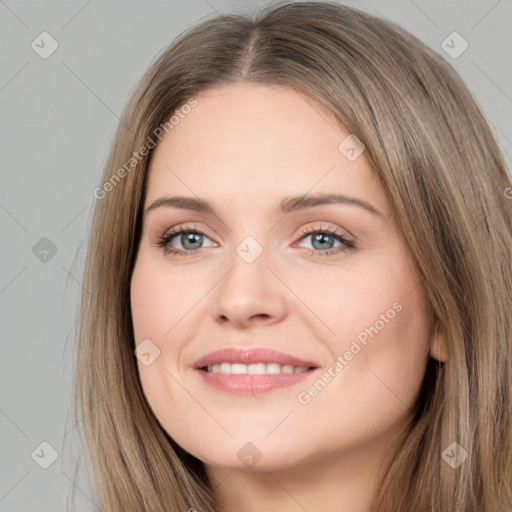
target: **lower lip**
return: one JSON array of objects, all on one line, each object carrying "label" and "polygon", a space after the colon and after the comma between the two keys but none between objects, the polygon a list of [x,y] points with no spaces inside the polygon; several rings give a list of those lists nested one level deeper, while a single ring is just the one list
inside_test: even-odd
[{"label": "lower lip", "polygon": [[215,373],[202,370],[197,370],[206,383],[217,390],[237,394],[255,394],[292,386],[297,384],[313,374],[317,369],[313,369],[305,372],[293,374],[237,374]]}]

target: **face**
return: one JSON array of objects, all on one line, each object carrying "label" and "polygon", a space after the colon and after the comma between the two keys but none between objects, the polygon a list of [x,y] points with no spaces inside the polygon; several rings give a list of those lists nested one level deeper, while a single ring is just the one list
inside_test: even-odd
[{"label": "face", "polygon": [[179,445],[211,467],[242,468],[265,471],[311,463],[328,454],[363,454],[384,449],[410,419],[433,343],[425,300],[403,241],[391,219],[391,207],[365,156],[352,137],[322,106],[288,88],[240,83],[208,90],[196,98],[197,104],[164,136],[155,151],[149,173],[141,239],[131,284],[131,302],[135,339],[141,384],[148,402],[160,424]]}]

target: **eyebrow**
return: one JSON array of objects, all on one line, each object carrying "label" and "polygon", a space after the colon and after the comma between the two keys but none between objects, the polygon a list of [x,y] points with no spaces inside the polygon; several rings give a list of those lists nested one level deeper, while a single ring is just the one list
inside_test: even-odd
[{"label": "eyebrow", "polygon": [[[341,204],[359,207],[376,216],[383,217],[383,214],[370,204],[360,199],[339,194],[315,194],[313,195],[299,196],[289,197],[282,200],[277,209],[278,213],[285,214],[321,205],[336,204]],[[155,199],[145,210],[145,214],[161,206],[188,210],[215,215],[216,212],[208,201],[198,198],[182,196],[171,196]]]}]

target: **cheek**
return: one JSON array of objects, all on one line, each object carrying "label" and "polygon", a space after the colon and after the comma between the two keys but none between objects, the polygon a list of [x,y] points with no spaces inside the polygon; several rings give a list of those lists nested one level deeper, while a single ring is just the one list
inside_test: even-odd
[{"label": "cheek", "polygon": [[414,403],[425,372],[430,343],[430,326],[427,319],[427,310],[422,290],[406,265],[401,264],[401,258],[397,257],[378,265],[368,265],[365,272],[357,271],[334,274],[325,293],[310,293],[309,297],[312,310],[315,304],[319,315],[332,332],[324,338],[332,357],[332,364],[339,362],[331,371],[335,375],[327,386],[332,389],[324,395],[327,401],[341,397],[362,414],[369,410],[376,414],[403,414],[407,407]]},{"label": "cheek", "polygon": [[[146,259],[143,250],[139,256],[132,275],[131,284],[131,309],[135,342],[138,354],[137,363],[140,382],[147,402],[155,416],[167,431],[172,431],[175,418],[170,412],[178,406],[182,414],[188,407],[188,401],[182,395],[182,390],[173,377],[177,376],[175,366],[181,349],[178,343],[167,343],[174,333],[173,329],[184,313],[179,314],[184,302],[183,294],[176,293],[179,284],[174,276],[172,286],[169,279],[159,266]],[[149,353],[149,361],[144,359],[144,353]]]},{"label": "cheek", "polygon": [[[295,286],[294,290],[330,331],[336,341],[334,348],[338,350],[343,349],[345,341],[355,337],[379,321],[378,327],[382,327],[381,315],[386,315],[385,321],[399,316],[397,311],[407,294],[414,289],[414,285],[402,271],[397,271],[397,267],[404,268],[387,258],[381,258],[377,261],[367,262],[363,261],[352,265],[337,266],[312,276],[307,274],[291,276]],[[385,322],[386,327],[392,322]]]},{"label": "cheek", "polygon": [[[419,288],[409,293],[391,283],[387,283],[383,288],[377,289],[362,302],[345,298],[341,304],[345,309],[340,315],[335,328],[337,334],[330,346],[340,365],[336,365],[334,384],[325,398],[326,402],[339,399],[352,410],[356,417],[367,418],[370,410],[372,421],[384,425],[399,419],[414,405],[422,382],[428,358],[430,335],[429,325],[426,319],[424,299]],[[366,295],[362,289],[361,294]]]},{"label": "cheek", "polygon": [[170,271],[168,265],[162,265],[161,259],[153,257],[149,252],[141,249],[131,277],[131,311],[136,349],[140,345],[139,353],[150,353],[150,363],[139,356],[137,360],[141,385],[149,404],[159,419],[167,418],[169,404],[176,402],[182,408],[186,408],[189,398],[177,382],[182,378],[180,365],[181,355],[187,339],[186,331],[192,325],[196,325],[198,312],[194,307],[212,284],[198,276],[197,282],[202,286],[191,286],[190,274],[178,269]]},{"label": "cheek", "polygon": [[[342,314],[337,325],[337,333],[330,346],[335,357],[328,369],[319,376],[319,380],[329,383],[309,382],[297,398],[298,406],[295,417],[296,423],[315,424],[313,428],[322,429],[325,445],[342,447],[364,445],[375,439],[384,438],[406,425],[412,414],[425,371],[428,357],[428,332],[421,313],[422,302],[416,291],[400,301],[400,307],[393,308],[393,303],[386,294],[372,297],[372,301],[366,303],[365,308],[353,306],[352,317],[358,319],[358,328],[345,327]],[[387,323],[379,318],[380,314],[388,312]]]},{"label": "cheek", "polygon": [[131,283],[131,307],[135,339],[137,343],[146,338],[155,338],[155,344],[170,336],[172,330],[177,323],[189,313],[197,299],[193,300],[200,292],[191,283],[184,272],[177,271],[169,272],[168,268],[162,267],[161,262],[155,260],[141,251],[133,272]]},{"label": "cheek", "polygon": [[136,344],[145,338],[150,338],[159,337],[170,327],[168,324],[169,320],[168,313],[176,305],[172,303],[172,295],[162,282],[157,279],[156,273],[146,267],[136,266],[132,277],[131,288],[131,308],[135,338]]}]

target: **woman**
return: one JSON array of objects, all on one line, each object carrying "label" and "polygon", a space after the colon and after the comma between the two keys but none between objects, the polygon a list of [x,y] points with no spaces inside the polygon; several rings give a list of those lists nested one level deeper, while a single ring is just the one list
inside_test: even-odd
[{"label": "woman", "polygon": [[77,405],[89,451],[101,506],[107,511],[227,510],[461,511],[506,512],[512,508],[512,354],[511,325],[512,225],[511,186],[504,160],[479,109],[456,73],[436,54],[398,26],[348,7],[329,3],[296,2],[269,8],[254,20],[238,15],[216,17],[185,33],[153,63],[130,100],[115,138],[102,183],[93,194],[98,199],[85,271],[76,388]]}]

